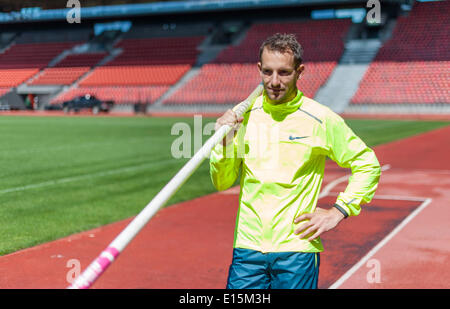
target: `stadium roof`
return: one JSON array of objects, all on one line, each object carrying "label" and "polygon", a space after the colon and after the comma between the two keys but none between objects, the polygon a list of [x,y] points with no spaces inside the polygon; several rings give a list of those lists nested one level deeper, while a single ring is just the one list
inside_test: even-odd
[{"label": "stadium roof", "polygon": [[[253,3],[256,5],[261,2],[279,2],[274,0],[255,0],[251,1],[247,0],[80,0],[82,7],[107,6],[134,4],[140,4],[172,2],[186,2],[195,3],[201,5],[218,3],[224,5],[231,3]],[[47,0],[38,2],[35,0],[0,0],[0,12],[17,12],[24,8],[34,8],[38,7],[43,10],[56,9],[62,9],[66,7],[68,0]],[[361,0],[288,0],[290,1],[281,0],[280,2],[289,2],[297,4],[327,4],[368,2]],[[403,0],[398,0],[398,2],[405,1]],[[396,0],[392,0],[388,2],[393,2]]]},{"label": "stadium roof", "polygon": [[[134,0],[133,3],[119,4],[125,0],[85,0],[81,1],[73,0],[53,0],[40,2],[41,7],[25,7],[32,4],[32,0],[17,1],[7,0],[0,0],[0,7],[13,6],[17,9],[9,12],[0,12],[0,23],[15,23],[65,20],[70,12],[75,7],[74,3],[78,3],[80,9],[78,12],[82,19],[109,18],[118,18],[126,16],[141,16],[182,13],[203,13],[215,11],[286,7],[318,5],[327,5],[329,6],[336,5],[356,4],[366,8],[367,0],[230,0],[164,1]],[[406,0],[383,0],[386,2],[403,2]]]},{"label": "stadium roof", "polygon": [[[24,8],[28,8],[39,7],[42,9],[58,9],[65,8],[68,0],[47,0],[43,1],[29,0],[0,0],[0,11],[4,12],[19,11]],[[124,4],[143,3],[162,2],[175,1],[173,0],[81,0],[82,6],[85,7],[100,6],[104,6]]]}]

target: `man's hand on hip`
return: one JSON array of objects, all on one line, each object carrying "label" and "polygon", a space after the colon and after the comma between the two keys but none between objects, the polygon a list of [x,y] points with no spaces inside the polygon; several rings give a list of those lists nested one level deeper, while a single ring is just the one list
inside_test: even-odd
[{"label": "man's hand on hip", "polygon": [[314,213],[310,213],[304,214],[298,217],[294,221],[294,223],[298,223],[304,220],[309,220],[305,223],[303,223],[301,227],[293,233],[298,234],[301,239],[312,233],[314,234],[307,239],[311,241],[318,237],[322,234],[336,227],[341,220],[344,219],[344,215],[340,211],[333,207],[329,210],[317,207]]}]

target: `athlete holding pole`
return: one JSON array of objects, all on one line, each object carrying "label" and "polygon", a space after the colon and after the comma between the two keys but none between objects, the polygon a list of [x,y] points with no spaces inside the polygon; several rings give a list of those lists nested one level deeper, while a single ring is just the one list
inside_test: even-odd
[{"label": "athlete holding pole", "polygon": [[[241,172],[239,208],[236,223],[233,256],[228,275],[227,288],[317,288],[320,259],[319,252],[324,251],[319,235],[336,227],[342,219],[359,214],[362,204],[370,202],[376,190],[381,172],[379,163],[373,151],[349,128],[341,117],[326,107],[305,96],[297,87],[297,82],[306,68],[302,61],[302,49],[294,35],[277,34],[265,40],[260,49],[260,59],[257,65],[264,87],[263,94],[254,99],[250,110],[240,117],[231,109],[216,121],[216,130],[225,125],[235,128],[213,149],[210,158],[210,173],[213,184],[219,190],[227,189],[234,183]],[[340,193],[333,208],[325,209],[316,207],[323,178],[326,157],[330,158],[343,168],[351,168],[352,173],[345,191]]]}]

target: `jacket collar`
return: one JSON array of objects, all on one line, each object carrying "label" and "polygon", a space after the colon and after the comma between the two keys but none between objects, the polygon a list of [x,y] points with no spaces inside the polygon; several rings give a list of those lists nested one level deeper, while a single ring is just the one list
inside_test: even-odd
[{"label": "jacket collar", "polygon": [[298,109],[302,104],[303,93],[297,89],[297,93],[294,99],[291,100],[291,101],[278,104],[274,104],[272,100],[268,97],[265,89],[263,92],[263,108],[265,112],[271,115],[274,120],[281,121],[288,115],[298,110]]}]

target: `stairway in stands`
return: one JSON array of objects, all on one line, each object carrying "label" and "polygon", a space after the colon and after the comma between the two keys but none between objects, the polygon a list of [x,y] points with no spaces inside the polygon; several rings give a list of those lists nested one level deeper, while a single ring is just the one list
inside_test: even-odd
[{"label": "stairway in stands", "polygon": [[351,40],[346,44],[344,53],[339,63],[327,81],[317,93],[314,99],[324,105],[328,106],[335,112],[340,113],[344,111],[357,90],[361,81],[371,62],[377,53],[382,43],[377,39],[369,39],[367,40]]}]

